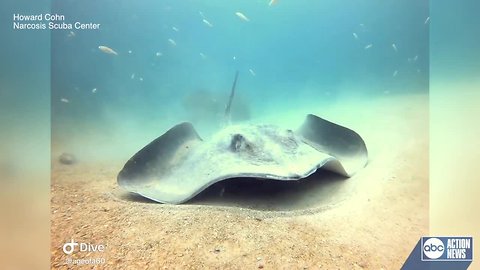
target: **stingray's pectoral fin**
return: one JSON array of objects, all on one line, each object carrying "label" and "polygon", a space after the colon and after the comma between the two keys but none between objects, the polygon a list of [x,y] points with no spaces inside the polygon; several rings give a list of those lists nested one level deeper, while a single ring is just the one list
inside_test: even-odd
[{"label": "stingray's pectoral fin", "polygon": [[339,160],[349,177],[368,163],[368,152],[364,141],[359,134],[352,130],[328,121],[314,115],[309,114],[297,132],[304,138],[305,142],[318,150],[329,154]]},{"label": "stingray's pectoral fin", "polygon": [[149,182],[157,180],[169,170],[169,167],[178,155],[182,155],[178,151],[184,151],[183,156],[188,153],[191,142],[202,141],[191,123],[185,122],[175,126],[140,150],[131,158],[128,161],[118,175],[117,180],[120,186],[127,187],[131,189],[140,185],[147,185]]}]

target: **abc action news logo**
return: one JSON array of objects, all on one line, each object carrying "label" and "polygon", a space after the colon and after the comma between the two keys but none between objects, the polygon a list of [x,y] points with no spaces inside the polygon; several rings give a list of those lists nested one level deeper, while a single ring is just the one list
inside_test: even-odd
[{"label": "abc action news logo", "polygon": [[421,261],[472,261],[473,257],[473,237],[422,237],[421,242]]}]

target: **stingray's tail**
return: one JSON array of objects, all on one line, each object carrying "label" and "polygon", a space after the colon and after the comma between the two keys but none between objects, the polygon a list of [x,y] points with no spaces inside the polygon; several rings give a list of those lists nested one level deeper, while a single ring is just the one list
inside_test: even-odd
[{"label": "stingray's tail", "polygon": [[238,69],[235,74],[235,76],[229,99],[227,104],[225,108],[224,121],[224,125],[226,125],[230,124],[231,120],[231,107],[232,103],[235,93],[235,89],[239,72],[238,73]]}]

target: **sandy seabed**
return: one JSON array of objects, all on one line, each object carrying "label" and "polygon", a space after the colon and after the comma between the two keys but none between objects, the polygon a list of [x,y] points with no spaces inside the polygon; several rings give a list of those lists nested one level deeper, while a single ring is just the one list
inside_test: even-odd
[{"label": "sandy seabed", "polygon": [[[325,180],[330,174],[318,173],[301,183],[278,187],[255,186],[226,188],[222,195],[213,187],[191,202],[183,205],[167,205],[155,203],[127,193],[117,186],[116,177],[126,160],[119,160],[90,163],[81,161],[73,165],[61,165],[56,158],[57,150],[53,150],[51,193],[51,267],[55,269],[71,269],[79,266],[67,263],[69,259],[105,259],[95,268],[118,269],[378,269],[400,269],[421,235],[428,235],[428,192],[429,188],[428,161],[428,94],[390,96],[364,101],[344,101],[342,105],[319,109],[312,113],[355,130],[365,139],[370,156],[368,166],[349,179]],[[61,246],[72,239],[78,242],[105,245],[105,252],[84,251],[66,255]],[[89,270],[94,265],[82,265]]]}]

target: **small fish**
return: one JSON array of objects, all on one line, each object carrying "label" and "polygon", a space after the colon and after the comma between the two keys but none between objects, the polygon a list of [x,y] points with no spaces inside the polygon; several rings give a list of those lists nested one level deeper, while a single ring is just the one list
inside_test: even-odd
[{"label": "small fish", "polygon": [[177,33],[179,30],[177,27],[173,26],[172,25],[172,30],[176,31]]},{"label": "small fish", "polygon": [[67,36],[67,37],[71,38],[76,36],[75,32],[71,31],[70,31]]},{"label": "small fish", "polygon": [[393,73],[393,77],[396,77],[398,73],[398,70],[395,70]]},{"label": "small fish", "polygon": [[269,2],[269,6],[271,6],[277,4],[277,0],[272,0]]},{"label": "small fish", "polygon": [[102,46],[98,46],[98,49],[107,54],[117,55],[119,54],[112,49],[106,46],[100,45]]},{"label": "small fish", "polygon": [[172,39],[168,39],[168,41],[172,46],[176,46],[177,45],[175,41]]},{"label": "small fish", "polygon": [[199,55],[203,58],[201,59],[206,59],[206,55],[202,53],[199,53]]},{"label": "small fish", "polygon": [[237,12],[234,14],[242,20],[248,22],[250,21],[248,17],[246,17],[243,13],[239,12]]},{"label": "small fish", "polygon": [[203,21],[207,26],[212,27],[213,27],[213,23],[212,25],[208,20],[204,19],[203,20]]},{"label": "small fish", "polygon": [[204,15],[202,11],[199,11],[200,16],[204,19],[206,18]]},{"label": "small fish", "polygon": [[252,76],[256,76],[256,74],[253,69],[249,69],[249,71]]},{"label": "small fish", "polygon": [[373,44],[369,44],[365,46],[364,49],[366,50],[371,48],[372,46],[373,48]]},{"label": "small fish", "polygon": [[156,55],[158,57],[162,56],[163,54],[160,52],[156,52],[155,56]]},{"label": "small fish", "polygon": [[393,48],[395,52],[398,52],[398,50],[394,42],[392,45],[392,49]]},{"label": "small fish", "polygon": [[61,98],[61,100],[60,101],[64,103],[69,103],[69,100],[65,98]]},{"label": "small fish", "polygon": [[92,91],[92,93],[96,93],[97,92],[97,88],[93,88]]},{"label": "small fish", "polygon": [[430,17],[427,17],[425,21],[424,20],[424,24],[425,24],[429,23],[430,19]]},{"label": "small fish", "polygon": [[358,35],[356,33],[352,33],[353,37],[358,40]]}]

